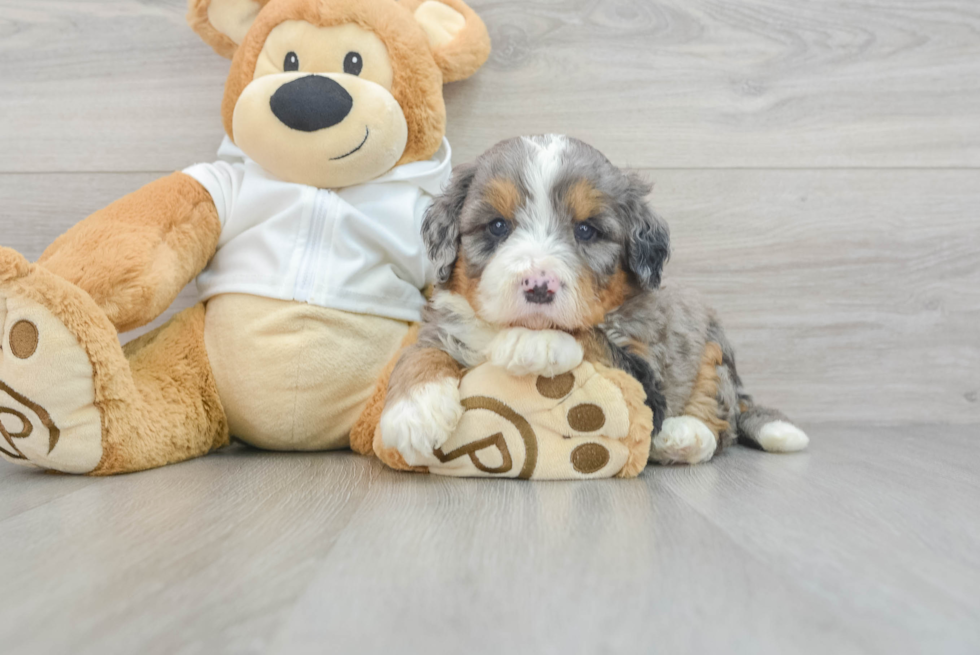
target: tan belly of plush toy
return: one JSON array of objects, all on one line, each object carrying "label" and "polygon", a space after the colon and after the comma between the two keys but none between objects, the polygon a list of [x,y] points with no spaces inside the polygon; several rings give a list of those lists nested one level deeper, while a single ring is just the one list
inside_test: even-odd
[{"label": "tan belly of plush toy", "polygon": [[287,301],[240,294],[224,294],[208,301],[204,335],[208,356],[232,436],[257,447],[276,450],[317,450],[347,448],[350,429],[363,409],[384,366],[397,351],[409,329],[408,323],[381,317],[346,312],[293,301]]}]

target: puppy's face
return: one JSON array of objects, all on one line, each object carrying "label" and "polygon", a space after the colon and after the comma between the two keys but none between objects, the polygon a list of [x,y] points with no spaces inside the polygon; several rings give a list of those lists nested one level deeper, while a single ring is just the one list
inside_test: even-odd
[{"label": "puppy's face", "polygon": [[482,155],[475,163],[457,168],[450,187],[429,209],[423,231],[431,258],[438,268],[441,287],[465,297],[480,318],[495,325],[574,330],[596,325],[631,293],[659,285],[662,268],[669,254],[669,234],[666,224],[652,213],[643,200],[650,186],[616,168],[591,146],[567,137],[525,137],[504,141]]}]

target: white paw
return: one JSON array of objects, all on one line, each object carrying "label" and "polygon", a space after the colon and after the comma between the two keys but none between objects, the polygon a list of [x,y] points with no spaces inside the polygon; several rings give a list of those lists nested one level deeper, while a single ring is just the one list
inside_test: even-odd
[{"label": "white paw", "polygon": [[797,427],[785,421],[772,421],[762,426],[758,438],[758,442],[766,452],[795,452],[805,449],[809,442],[807,435]]},{"label": "white paw", "polygon": [[695,464],[709,460],[713,455],[717,446],[717,439],[708,426],[698,419],[690,416],[681,416],[666,419],[661,430],[653,439],[651,450],[651,460],[662,463],[680,463]]},{"label": "white paw", "polygon": [[501,367],[513,376],[538,375],[553,377],[571,371],[581,364],[583,359],[583,349],[576,339],[566,332],[554,330],[532,330],[524,328],[510,328],[499,332],[488,348],[488,359],[493,365]]},{"label": "white paw", "polygon": [[422,385],[413,390],[410,395],[386,407],[382,415],[380,426],[383,443],[388,447],[397,449],[411,466],[420,466],[430,464],[435,460],[433,452],[447,441],[455,430],[463,414],[457,379],[451,377]]}]

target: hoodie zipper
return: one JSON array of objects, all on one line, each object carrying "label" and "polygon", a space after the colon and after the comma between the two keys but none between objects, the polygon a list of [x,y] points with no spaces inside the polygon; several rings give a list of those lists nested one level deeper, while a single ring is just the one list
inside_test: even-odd
[{"label": "hoodie zipper", "polygon": [[306,302],[311,302],[321,248],[321,243],[326,223],[326,219],[332,205],[333,195],[330,191],[318,189],[316,193],[309,231],[297,278],[294,295],[294,299]]}]

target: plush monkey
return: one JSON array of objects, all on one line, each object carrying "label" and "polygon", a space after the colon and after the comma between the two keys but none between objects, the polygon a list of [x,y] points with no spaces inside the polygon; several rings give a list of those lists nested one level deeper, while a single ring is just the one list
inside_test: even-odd
[{"label": "plush monkey", "polygon": [[[10,249],[0,249],[0,455],[11,461],[64,472],[103,475],[142,470],[201,456],[229,442],[230,435],[263,449],[314,450],[348,447],[350,429],[366,404],[381,372],[403,343],[425,300],[420,290],[432,279],[419,231],[424,210],[450,174],[450,150],[445,138],[443,84],[471,76],[488,58],[490,41],[481,19],[460,0],[189,0],[188,23],[220,54],[233,59],[221,111],[227,135],[216,163],[195,165],[150,184],[80,222],[56,240],[34,264]],[[203,300],[155,331],[120,347],[117,333],[145,325],[165,311],[183,287],[195,277]]]}]

